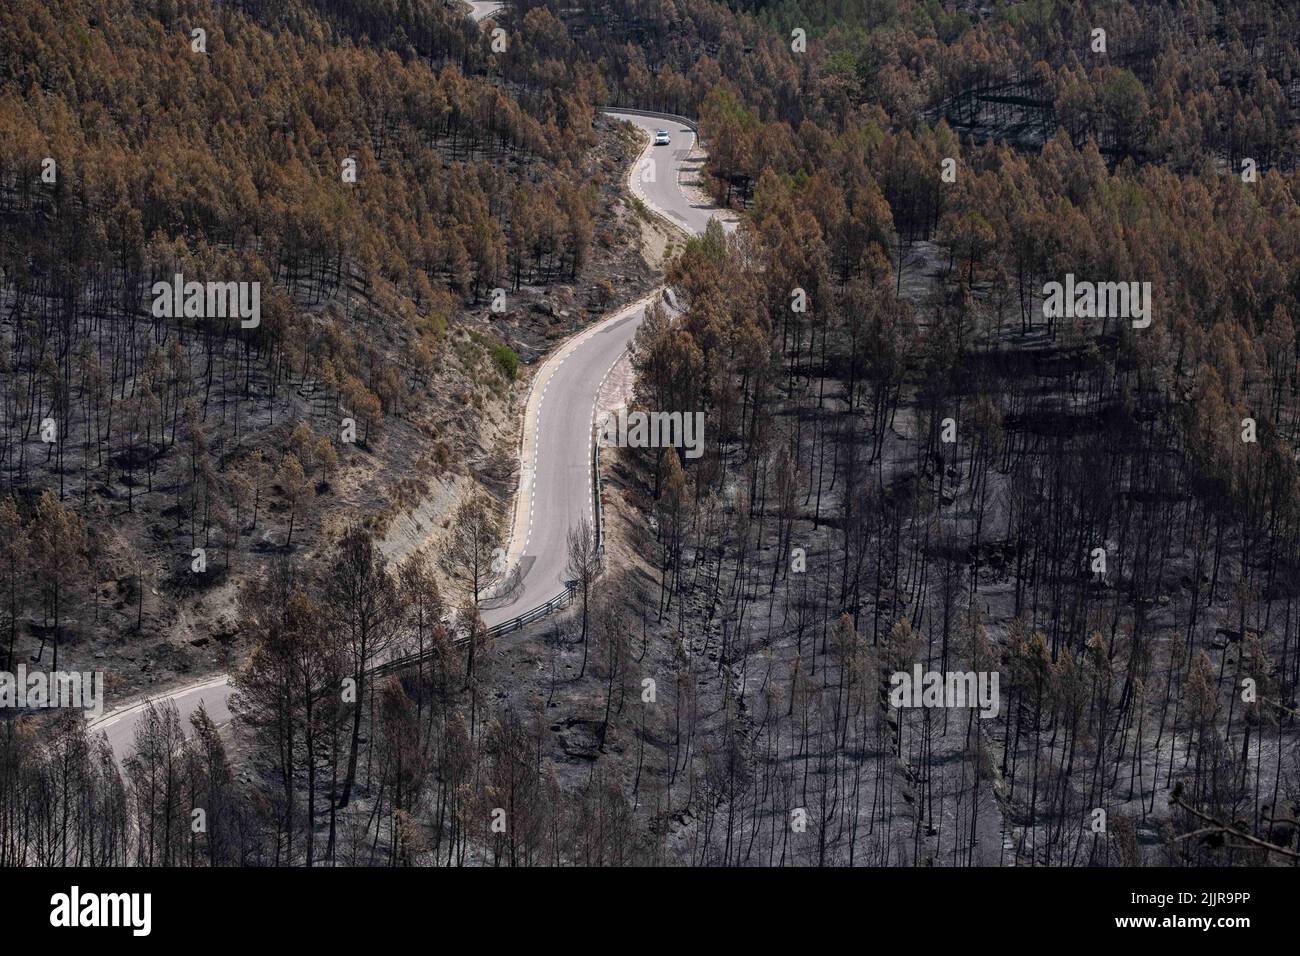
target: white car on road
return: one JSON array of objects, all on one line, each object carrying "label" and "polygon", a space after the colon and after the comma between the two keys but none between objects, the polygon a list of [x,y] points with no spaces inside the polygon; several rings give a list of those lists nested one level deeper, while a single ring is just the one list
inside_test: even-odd
[{"label": "white car on road", "polygon": [[670,135],[668,131],[664,130],[659,130],[655,132],[654,141],[654,145],[668,145],[670,142]]}]

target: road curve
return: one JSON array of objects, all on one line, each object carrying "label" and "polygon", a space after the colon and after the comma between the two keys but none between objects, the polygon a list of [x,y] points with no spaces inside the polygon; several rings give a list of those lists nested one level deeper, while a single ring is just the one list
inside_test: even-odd
[{"label": "road curve", "polygon": [[466,0],[471,9],[469,16],[474,23],[478,23],[494,15],[505,7],[505,2],[490,2],[490,0]]},{"label": "road curve", "polygon": [[[606,374],[626,351],[652,296],[626,307],[570,338],[545,361],[535,375],[525,416],[520,488],[507,560],[516,584],[509,593],[483,602],[482,617],[489,627],[546,604],[565,589],[568,529],[593,516],[593,490],[590,464],[593,420],[598,391]],[[650,208],[690,234],[700,235],[718,210],[708,205],[696,183],[704,156],[690,127],[667,119],[608,111],[613,118],[628,121],[643,130],[648,143],[629,174],[631,191]],[[229,699],[232,691],[228,675],[219,675],[154,699],[175,703],[187,733],[190,716],[202,703],[215,724],[230,720]],[[147,706],[142,700],[91,720],[90,731],[106,733],[119,762],[131,752],[136,728]],[[476,22],[500,8],[501,4],[473,3]],[[651,144],[655,131],[668,129],[672,142],[665,147]],[[734,228],[735,216],[726,215],[725,228]]]},{"label": "road curve", "polygon": [[[228,675],[222,674],[199,683],[186,686],[152,700],[156,705],[168,700],[175,704],[187,735],[191,732],[190,717],[203,704],[209,716],[215,724],[222,725],[230,720],[229,699],[232,692]],[[105,733],[119,764],[133,751],[135,730],[144,714],[149,698],[112,711],[90,721],[87,728],[92,734]]]},{"label": "road curve", "polygon": [[[711,218],[720,217],[728,230],[734,229],[737,217],[719,209],[709,201],[704,191],[702,174],[706,155],[691,127],[678,120],[610,110],[605,114],[636,125],[651,138],[651,143],[635,164],[629,180],[631,191],[657,213],[692,235],[702,235]],[[660,130],[670,133],[670,144],[663,146],[653,146],[653,135]]]}]

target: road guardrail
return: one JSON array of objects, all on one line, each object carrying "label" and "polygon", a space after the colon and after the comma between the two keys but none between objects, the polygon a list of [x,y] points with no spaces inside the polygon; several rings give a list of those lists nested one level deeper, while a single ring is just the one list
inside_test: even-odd
[{"label": "road guardrail", "polygon": [[620,106],[611,105],[602,108],[602,112],[613,112],[624,113],[652,118],[658,118],[678,122],[689,127],[698,136],[699,132],[697,120],[683,115],[652,111]]}]

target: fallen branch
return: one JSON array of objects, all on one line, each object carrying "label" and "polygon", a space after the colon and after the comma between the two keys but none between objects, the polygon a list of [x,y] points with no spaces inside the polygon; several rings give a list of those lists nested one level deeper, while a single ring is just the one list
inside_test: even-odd
[{"label": "fallen branch", "polygon": [[1260,849],[1270,852],[1275,852],[1287,857],[1300,860],[1300,853],[1255,837],[1198,810],[1184,803],[1181,798],[1176,797],[1170,802],[1212,826],[1193,832],[1202,833],[1208,830],[1214,830],[1240,838]]}]

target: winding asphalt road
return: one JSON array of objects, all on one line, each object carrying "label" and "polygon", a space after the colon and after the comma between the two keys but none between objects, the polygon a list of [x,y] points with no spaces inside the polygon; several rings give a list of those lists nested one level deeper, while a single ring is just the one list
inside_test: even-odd
[{"label": "winding asphalt road", "polygon": [[[507,567],[518,570],[506,595],[482,602],[482,620],[490,627],[547,603],[565,590],[568,532],[583,520],[594,522],[591,455],[597,396],[605,376],[625,352],[645,314],[648,299],[626,307],[573,337],[542,365],[535,376],[525,417],[520,486]],[[689,126],[656,117],[609,111],[609,115],[641,128],[648,144],[631,169],[630,190],[659,214],[692,235],[702,234],[710,219],[719,213],[690,184],[698,177],[703,155]],[[672,142],[667,146],[653,146],[653,134],[667,128]]]},{"label": "winding asphalt road", "polygon": [[[573,336],[542,364],[534,378],[527,407],[516,515],[507,560],[516,584],[507,595],[483,602],[482,616],[488,627],[546,604],[564,590],[568,530],[593,517],[591,456],[595,407],[600,384],[627,348],[644,315],[647,300],[641,300]],[[647,145],[631,171],[630,188],[652,209],[690,234],[700,234],[716,213],[692,186],[704,158],[692,129],[676,121],[610,111],[610,116],[628,121],[643,130],[650,144],[655,130],[668,129],[672,142],[667,146]],[[221,725],[230,719],[228,677],[221,675],[156,698],[174,703],[188,733],[190,716],[202,702],[213,721]],[[136,728],[145,711],[145,702],[138,702],[90,721],[91,732],[104,732],[120,762],[132,749]],[[474,3],[476,20],[494,11],[479,11],[499,4]],[[733,217],[723,225],[734,229]]]}]

